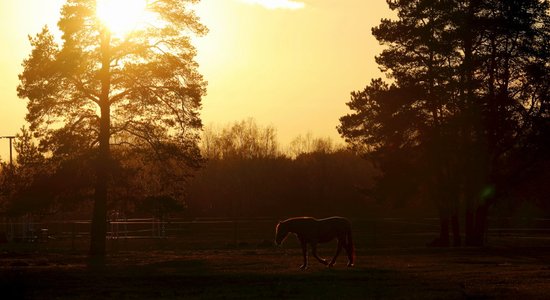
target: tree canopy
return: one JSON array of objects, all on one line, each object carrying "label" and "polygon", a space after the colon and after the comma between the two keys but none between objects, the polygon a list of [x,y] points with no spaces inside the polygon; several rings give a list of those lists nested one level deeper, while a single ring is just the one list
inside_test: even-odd
[{"label": "tree canopy", "polygon": [[[548,133],[549,123],[548,97],[549,49],[546,42],[550,33],[549,2],[540,0],[518,1],[471,0],[467,1],[436,0],[388,1],[389,8],[397,12],[397,19],[385,19],[371,32],[387,48],[375,59],[390,80],[375,79],[364,90],[352,93],[348,106],[354,112],[342,117],[339,131],[349,144],[376,162],[384,174],[379,180],[377,195],[404,200],[413,197],[431,198],[437,205],[442,221],[441,241],[447,239],[448,221],[452,220],[456,243],[460,243],[457,215],[461,201],[466,205],[466,243],[471,244],[483,243],[488,210],[494,203],[507,197],[518,172],[527,172],[534,167],[533,162],[547,160],[547,147],[541,136]],[[402,193],[395,193],[394,185],[401,186]]]},{"label": "tree canopy", "polygon": [[[200,155],[197,144],[202,126],[199,111],[206,84],[197,70],[198,65],[194,60],[196,53],[190,39],[192,35],[202,36],[208,30],[200,23],[191,6],[198,1],[157,0],[148,2],[146,10],[150,17],[141,24],[137,24],[133,30],[121,35],[114,32],[97,16],[95,0],[67,0],[61,11],[61,16],[58,25],[62,33],[60,44],[46,27],[34,37],[30,38],[32,52],[24,61],[18,89],[19,97],[28,99],[28,112],[26,118],[35,137],[39,139],[41,151],[56,159],[66,159],[84,156],[95,159],[94,183],[95,205],[92,229],[91,255],[102,257],[105,251],[105,223],[109,188],[116,156],[120,149],[133,149],[142,153],[142,157],[161,164],[169,162],[183,178],[200,163]],[[158,170],[168,170],[157,166]]]}]

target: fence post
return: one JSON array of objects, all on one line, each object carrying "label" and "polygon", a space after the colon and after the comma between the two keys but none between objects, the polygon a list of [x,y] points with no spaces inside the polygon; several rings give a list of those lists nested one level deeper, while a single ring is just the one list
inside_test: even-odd
[{"label": "fence post", "polygon": [[238,226],[238,220],[236,219],[233,220],[234,240],[234,245],[237,246],[238,246],[239,239]]},{"label": "fence post", "polygon": [[76,230],[76,224],[75,222],[71,222],[71,250],[73,251],[77,250],[75,248]]}]

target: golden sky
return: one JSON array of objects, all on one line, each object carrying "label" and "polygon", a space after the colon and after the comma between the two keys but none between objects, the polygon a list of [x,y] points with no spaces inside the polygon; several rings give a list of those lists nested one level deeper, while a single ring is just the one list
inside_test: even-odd
[{"label": "golden sky", "polygon": [[[335,128],[340,117],[348,112],[346,105],[351,91],[362,89],[374,77],[381,76],[373,58],[382,49],[371,35],[371,28],[379,23],[380,19],[391,15],[384,0],[202,0],[197,7],[197,13],[210,31],[208,35],[196,40],[200,70],[208,82],[208,94],[203,100],[202,118],[205,125],[214,124],[223,126],[231,122],[253,117],[261,125],[273,125],[278,131],[278,136],[283,146],[298,135],[310,132],[315,136],[332,138],[339,141],[339,136]],[[22,61],[30,52],[27,35],[34,35],[46,24],[55,29],[60,9],[65,0],[0,0],[0,131],[0,136],[16,134],[24,123],[25,101],[17,98],[16,89]],[[8,141],[0,138],[0,157],[5,161],[9,159]]]}]

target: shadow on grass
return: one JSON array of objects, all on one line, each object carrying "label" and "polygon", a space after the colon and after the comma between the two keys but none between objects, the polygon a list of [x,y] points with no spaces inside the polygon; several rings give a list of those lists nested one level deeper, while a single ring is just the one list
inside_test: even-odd
[{"label": "shadow on grass", "polygon": [[351,269],[325,269],[305,271],[291,271],[283,273],[248,272],[241,273],[232,271],[227,272],[209,269],[207,262],[199,260],[167,261],[138,266],[118,266],[101,272],[84,269],[32,268],[21,268],[0,274],[1,299],[172,299],[176,298],[195,299],[355,299],[384,298],[411,298],[411,294],[422,298],[460,298],[460,289],[456,288],[442,287],[438,284],[436,289],[396,272],[386,270],[365,268]]},{"label": "shadow on grass", "polygon": [[109,256],[106,268],[99,270],[88,269],[85,263],[86,257],[81,255],[51,254],[39,257],[29,254],[7,254],[0,258],[6,260],[0,269],[0,299],[374,299],[451,299],[530,298],[529,295],[546,295],[547,288],[544,278],[550,278],[550,271],[538,265],[547,258],[537,249],[519,249],[498,248],[476,249],[425,249],[408,249],[359,251],[360,256],[356,268],[346,268],[343,261],[331,270],[314,262],[307,271],[299,271],[298,266],[301,261],[299,250],[262,249],[250,250],[168,251],[126,252]]}]

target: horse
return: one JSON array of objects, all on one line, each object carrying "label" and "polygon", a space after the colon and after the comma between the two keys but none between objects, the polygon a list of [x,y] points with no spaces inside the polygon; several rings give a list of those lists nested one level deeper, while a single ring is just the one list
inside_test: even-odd
[{"label": "horse", "polygon": [[[277,245],[281,245],[289,233],[294,233],[300,242],[303,256],[303,264],[299,269],[304,270],[308,268],[307,245],[310,244],[312,249],[312,255],[321,263],[329,267],[333,267],[343,247],[347,253],[348,261],[347,267],[352,267],[354,264],[355,255],[351,229],[351,223],[348,219],[341,217],[333,217],[322,219],[317,219],[309,217],[298,217],[279,222],[276,227],[276,236],[275,241]],[[322,258],[317,255],[317,244],[330,242],[335,239],[339,240],[336,253],[330,262]]]}]

